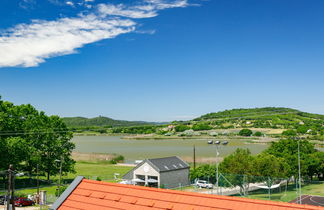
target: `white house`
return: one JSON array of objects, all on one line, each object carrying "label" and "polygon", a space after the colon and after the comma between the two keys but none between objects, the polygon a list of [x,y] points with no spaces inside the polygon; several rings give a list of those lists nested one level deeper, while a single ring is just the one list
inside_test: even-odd
[{"label": "white house", "polygon": [[123,179],[131,181],[137,185],[144,186],[158,187],[167,188],[173,188],[181,186],[186,186],[190,184],[189,177],[189,170],[190,166],[185,162],[178,157],[174,156],[170,157],[151,159],[146,159],[139,164],[123,176]]}]

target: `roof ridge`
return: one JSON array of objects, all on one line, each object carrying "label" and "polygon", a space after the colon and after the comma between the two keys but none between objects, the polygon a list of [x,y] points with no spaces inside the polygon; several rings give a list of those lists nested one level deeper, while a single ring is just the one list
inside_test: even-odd
[{"label": "roof ridge", "polygon": [[172,158],[176,157],[180,159],[178,156],[171,156],[167,157],[155,158],[149,158],[148,160],[162,159],[165,159]]},{"label": "roof ridge", "polygon": [[86,182],[91,183],[108,185],[117,187],[126,188],[130,188],[140,190],[151,191],[170,194],[182,195],[199,197],[208,198],[215,198],[223,200],[234,201],[240,201],[246,203],[260,204],[285,207],[297,207],[300,209],[318,209],[317,207],[309,205],[302,205],[298,204],[288,203],[277,201],[258,200],[254,199],[235,197],[225,196],[221,195],[217,195],[201,194],[193,192],[186,192],[167,189],[154,188],[144,187],[142,186],[126,185],[114,183],[105,182],[93,180],[84,179],[83,181]]}]

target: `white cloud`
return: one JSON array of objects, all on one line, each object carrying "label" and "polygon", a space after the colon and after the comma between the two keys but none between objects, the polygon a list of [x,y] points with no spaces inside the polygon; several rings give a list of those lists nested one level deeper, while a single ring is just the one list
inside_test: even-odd
[{"label": "white cloud", "polygon": [[[99,41],[105,39],[113,38],[121,34],[132,32],[141,33],[154,34],[155,30],[135,30],[136,23],[131,19],[144,18],[150,18],[158,15],[158,11],[163,9],[188,6],[187,0],[145,0],[140,4],[136,4],[132,6],[127,6],[123,4],[114,5],[112,4],[101,4],[97,5],[96,11],[91,13],[72,18],[63,18],[52,21],[35,20],[28,24],[20,24],[8,30],[4,33],[0,34],[0,67],[12,67],[16,66],[29,67],[37,66],[42,63],[47,59],[52,57],[75,53],[77,49],[82,47],[87,44]],[[65,4],[74,5],[73,1],[66,1]],[[48,0],[57,3],[59,0]],[[84,2],[92,2],[92,0],[84,0]],[[23,0],[26,1],[34,1],[32,0]]]},{"label": "white cloud", "polygon": [[103,16],[111,15],[116,16],[121,16],[131,18],[149,18],[154,17],[158,15],[157,11],[170,8],[183,7],[189,6],[187,0],[166,1],[167,0],[145,0],[144,3],[133,6],[127,6],[123,4],[116,5],[112,4],[100,4],[98,5],[98,9],[99,13]]},{"label": "white cloud", "polygon": [[136,7],[131,8],[127,8],[125,5],[121,4],[117,5],[109,4],[99,4],[98,6],[98,10],[101,14],[103,16],[111,15],[112,16],[121,16],[131,18],[149,18],[157,16],[157,14],[155,10],[146,10],[135,8]]},{"label": "white cloud", "polygon": [[29,67],[36,66],[47,58],[68,54],[75,53],[75,49],[79,48],[86,44],[95,42],[104,39],[113,38],[120,34],[127,33],[135,30],[135,25],[136,23],[130,20],[124,20],[116,18],[104,20],[92,15],[82,16],[76,18],[65,18],[54,21],[35,21],[31,24],[21,24],[10,30],[10,32],[5,36],[0,37],[0,67],[9,67],[18,66]]},{"label": "white cloud", "polygon": [[135,33],[142,34],[148,34],[152,35],[156,33],[156,30],[136,30]]},{"label": "white cloud", "polygon": [[155,6],[158,10],[166,9],[170,8],[185,7],[189,6],[187,0],[179,0],[173,1],[157,0],[146,0],[146,2],[151,4]]},{"label": "white cloud", "polygon": [[36,4],[35,0],[21,0],[18,5],[19,5],[20,8],[28,10],[29,9],[34,9],[35,4]]},{"label": "white cloud", "polygon": [[66,1],[66,4],[72,6],[74,6],[74,3],[71,1]]}]

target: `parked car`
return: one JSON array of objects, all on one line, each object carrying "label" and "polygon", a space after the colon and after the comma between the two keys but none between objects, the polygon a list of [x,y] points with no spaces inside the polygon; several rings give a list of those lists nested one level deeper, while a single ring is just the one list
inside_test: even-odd
[{"label": "parked car", "polygon": [[197,180],[195,184],[197,187],[211,189],[213,188],[213,184],[206,182],[208,181],[202,180]]},{"label": "parked car", "polygon": [[15,206],[30,206],[35,204],[34,201],[31,200],[25,197],[20,197],[16,199],[15,202]]}]

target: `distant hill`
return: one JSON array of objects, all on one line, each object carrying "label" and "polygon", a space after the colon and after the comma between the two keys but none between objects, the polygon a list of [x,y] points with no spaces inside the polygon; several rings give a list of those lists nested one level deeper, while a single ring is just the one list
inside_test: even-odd
[{"label": "distant hill", "polygon": [[116,120],[108,117],[100,116],[98,117],[91,118],[79,117],[66,117],[62,118],[68,127],[90,127],[94,126],[101,127],[125,127],[130,126],[149,125],[153,125],[164,124],[162,123],[150,122],[138,121],[134,121]]},{"label": "distant hill", "polygon": [[218,127],[228,128],[237,127],[248,127],[271,128],[295,128],[299,126],[314,126],[319,128],[324,126],[324,115],[307,113],[294,109],[278,107],[266,107],[264,108],[260,108],[238,109],[227,110],[219,112],[206,114],[199,117],[189,122],[194,123],[204,123],[212,125]]}]

